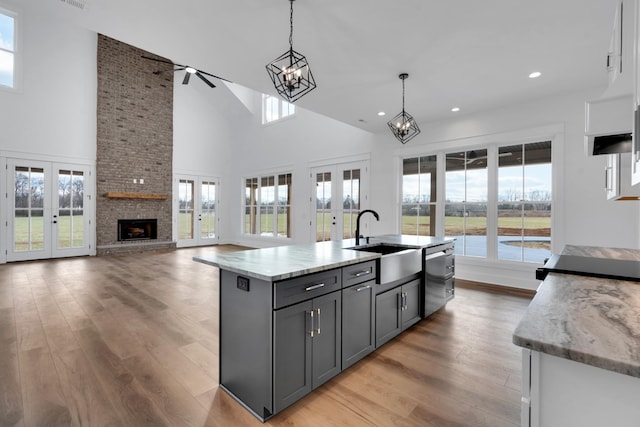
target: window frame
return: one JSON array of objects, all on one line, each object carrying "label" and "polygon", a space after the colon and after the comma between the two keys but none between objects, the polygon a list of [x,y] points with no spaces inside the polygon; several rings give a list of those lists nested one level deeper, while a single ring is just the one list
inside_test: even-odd
[{"label": "window frame", "polygon": [[13,19],[13,50],[4,49],[0,47],[0,51],[9,53],[13,55],[13,79],[12,86],[0,84],[0,90],[11,92],[19,92],[21,88],[21,66],[22,62],[21,47],[21,13],[15,9],[10,9],[0,2],[0,14],[7,16]]},{"label": "window frame", "polygon": [[[247,176],[242,179],[242,236],[282,240],[292,238],[293,202],[292,204],[293,171],[265,173]],[[262,203],[263,185],[264,181],[273,183],[273,201],[271,205]],[[287,203],[280,203],[279,195],[282,177],[284,178],[287,186]],[[279,233],[279,214],[283,209],[286,213],[286,220],[283,234]],[[263,215],[272,216],[272,221],[265,227],[266,231],[262,232]],[[252,191],[253,195],[247,192]]]},{"label": "window frame", "polygon": [[511,264],[514,268],[535,266],[537,261],[517,261],[498,258],[498,154],[500,147],[527,144],[546,141],[551,141],[551,213],[550,229],[551,253],[555,253],[564,243],[563,235],[558,231],[564,217],[564,210],[562,204],[556,202],[562,199],[562,178],[561,167],[563,159],[562,150],[562,143],[564,139],[564,125],[554,124],[527,130],[508,132],[448,141],[439,143],[433,143],[429,149],[422,147],[414,147],[410,149],[396,150],[398,162],[398,185],[399,191],[397,201],[398,229],[402,231],[402,212],[404,192],[403,187],[403,165],[405,160],[437,155],[437,191],[439,196],[436,201],[435,228],[434,236],[441,237],[445,236],[445,210],[446,198],[445,179],[446,169],[445,156],[449,153],[486,149],[488,166],[487,231],[486,236],[487,240],[486,255],[483,257],[458,255],[476,264],[501,265]]},{"label": "window frame", "polygon": [[[297,114],[297,110],[294,104],[286,101],[276,96],[263,93],[261,97],[261,122],[263,126],[267,126],[276,123],[293,118]],[[277,117],[268,121],[267,117],[267,113],[268,111],[267,104],[271,100],[276,100],[278,106],[277,111]],[[285,107],[289,114],[284,115]]]}]

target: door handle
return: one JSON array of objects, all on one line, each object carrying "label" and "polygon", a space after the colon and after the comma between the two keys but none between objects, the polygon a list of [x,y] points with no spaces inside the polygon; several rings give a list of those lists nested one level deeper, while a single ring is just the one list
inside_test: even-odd
[{"label": "door handle", "polygon": [[321,319],[321,315],[320,308],[317,308],[317,326],[316,331],[319,336],[321,332],[320,323]]},{"label": "door handle", "polygon": [[360,287],[356,289],[355,288],[355,292],[360,292],[371,288],[371,285],[368,285]]},{"label": "door handle", "polygon": [[310,337],[313,337],[314,335],[314,309],[307,313],[309,313],[310,325],[311,326],[310,329],[309,333]]}]

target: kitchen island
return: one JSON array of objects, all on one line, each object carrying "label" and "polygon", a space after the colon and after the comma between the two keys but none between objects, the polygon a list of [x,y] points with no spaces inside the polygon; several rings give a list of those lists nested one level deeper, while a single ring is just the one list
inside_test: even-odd
[{"label": "kitchen island", "polygon": [[[513,334],[513,343],[523,348],[522,426],[639,426],[640,419],[640,282],[549,272]],[[619,260],[640,261],[640,250],[576,246],[566,246],[561,255],[586,257],[585,261],[596,258]]]},{"label": "kitchen island", "polygon": [[[265,421],[303,397],[423,318],[425,303],[425,259],[441,255],[439,259],[451,259],[441,267],[450,271],[449,288],[441,287],[442,301],[453,296],[453,239],[417,236],[388,235],[373,237],[356,248],[374,250],[384,244],[384,253],[354,249],[354,239],[259,249],[195,257],[195,261],[218,267],[220,276],[220,386],[259,419]],[[381,265],[395,271],[395,277],[381,270]]]}]

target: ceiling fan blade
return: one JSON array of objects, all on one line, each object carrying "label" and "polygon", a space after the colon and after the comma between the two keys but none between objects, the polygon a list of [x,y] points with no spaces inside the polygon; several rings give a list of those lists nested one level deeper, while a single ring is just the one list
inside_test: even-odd
[{"label": "ceiling fan blade", "polygon": [[159,62],[175,65],[174,64],[173,62],[161,59],[155,58],[150,57],[142,55],[142,58]]},{"label": "ceiling fan blade", "polygon": [[200,71],[197,71],[195,74],[208,85],[212,88],[215,88],[216,86],[208,80],[202,75]]},{"label": "ceiling fan blade", "polygon": [[190,77],[191,73],[187,72],[186,71],[182,84],[186,85],[187,84],[188,84]]},{"label": "ceiling fan blade", "polygon": [[208,76],[213,77],[217,79],[222,80],[227,82],[232,83],[231,81],[221,77],[202,71],[198,70],[198,72]]},{"label": "ceiling fan blade", "polygon": [[182,67],[182,69],[186,68],[188,66],[169,61],[167,60],[154,58],[142,55],[141,57],[145,59],[151,60],[163,63],[165,63],[173,65],[177,67]]},{"label": "ceiling fan blade", "polygon": [[154,70],[153,74],[159,74],[168,72],[172,72],[184,70],[187,67],[183,67],[181,66],[179,67],[170,69],[155,71]]}]

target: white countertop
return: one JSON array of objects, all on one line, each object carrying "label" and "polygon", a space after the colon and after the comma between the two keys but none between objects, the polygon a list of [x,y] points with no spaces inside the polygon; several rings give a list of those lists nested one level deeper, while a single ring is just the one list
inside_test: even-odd
[{"label": "white countertop", "polygon": [[[247,276],[269,281],[277,281],[376,259],[381,256],[377,253],[345,249],[355,245],[355,238],[338,241],[333,241],[247,250],[243,251],[194,257],[194,261],[206,264]],[[455,241],[452,239],[426,236],[388,235],[371,237],[369,244],[381,243],[419,248],[434,246]],[[366,239],[360,239],[360,246],[366,246]]]},{"label": "white countertop", "polygon": [[[640,283],[630,281],[607,279],[555,273],[550,272],[542,284],[513,334],[513,342],[519,346],[631,376],[640,377]],[[640,260],[640,250],[577,246],[567,245],[561,254],[566,255],[633,260]]]}]

